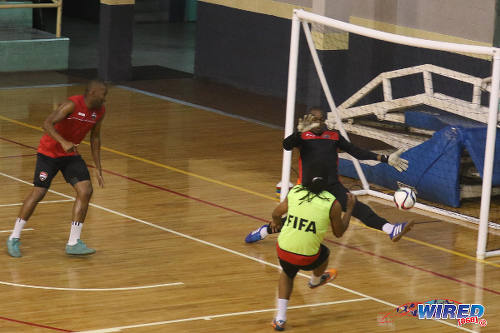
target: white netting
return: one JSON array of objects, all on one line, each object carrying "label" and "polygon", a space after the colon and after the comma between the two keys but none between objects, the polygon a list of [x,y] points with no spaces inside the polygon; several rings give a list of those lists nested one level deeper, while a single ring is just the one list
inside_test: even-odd
[{"label": "white netting", "polygon": [[[330,111],[327,122],[330,127],[335,127],[347,138],[349,132],[381,141],[391,147],[378,153],[389,153],[398,148],[410,149],[414,154],[412,163],[420,168],[413,168],[413,177],[392,179],[392,174],[383,170],[377,177],[384,179],[380,185],[390,187],[398,181],[419,188],[433,200],[434,184],[440,190],[453,192],[457,184],[447,184],[455,171],[459,177],[460,197],[465,198],[483,196],[480,215],[480,219],[425,205],[418,204],[414,207],[476,223],[481,220],[481,231],[478,243],[478,257],[484,256],[484,249],[487,231],[493,169],[493,156],[495,133],[499,118],[497,107],[500,72],[498,61],[500,57],[496,48],[439,42],[401,36],[353,25],[303,11],[296,11],[293,18],[285,136],[290,135],[293,129],[299,31],[301,21],[306,38]],[[327,78],[314,43],[322,42],[321,49],[325,50],[327,41],[336,47],[335,58],[346,74]],[[353,169],[363,184],[363,193],[390,200],[390,196],[371,190],[359,161],[353,160]],[[470,131],[458,128],[479,128],[488,126],[485,159],[484,154],[485,145],[470,144],[473,140],[467,140]],[[476,153],[483,150],[484,172],[480,174],[475,166],[478,162],[477,154],[462,153],[464,142],[469,144],[468,148]],[[288,183],[291,154],[284,153],[282,182]],[[336,105],[330,89],[338,96],[343,94],[340,105]],[[435,151],[427,157],[417,157],[426,149]],[[315,32],[311,32],[309,23],[313,23]],[[322,60],[328,60],[328,55],[322,53]],[[338,93],[338,87],[350,87],[345,89]],[[448,169],[451,165],[456,169],[452,172]],[[428,140],[434,140],[430,149]],[[494,188],[493,193],[500,189]]]}]

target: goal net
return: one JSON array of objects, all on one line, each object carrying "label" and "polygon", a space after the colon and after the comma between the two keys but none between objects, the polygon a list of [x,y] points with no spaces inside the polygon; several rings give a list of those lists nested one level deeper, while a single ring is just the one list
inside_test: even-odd
[{"label": "goal net", "polygon": [[[479,217],[461,214],[448,209],[417,203],[416,208],[479,224],[477,257],[481,259],[494,255],[500,255],[500,251],[486,251],[488,229],[500,229],[500,225],[489,219],[491,196],[500,194],[500,147],[495,150],[500,144],[496,131],[500,117],[498,111],[500,68],[500,49],[491,47],[467,45],[419,39],[383,32],[343,22],[301,10],[295,10],[292,21],[285,136],[292,134],[294,127],[300,31],[302,27],[317,75],[329,108],[327,125],[338,130],[348,140],[350,133],[376,140],[383,149],[373,151],[382,154],[389,154],[400,148],[407,149],[402,157],[409,160],[410,168],[401,174],[388,165],[373,161],[360,162],[348,155],[340,155],[339,170],[342,175],[360,179],[363,189],[354,193],[392,200],[392,196],[372,189],[370,183],[394,190],[402,184],[416,189],[419,198],[449,207],[459,207],[463,199],[481,197]],[[324,53],[319,56],[315,43],[316,31],[335,39],[337,47],[331,59]],[[288,184],[290,180],[291,151],[284,151],[281,184]],[[286,197],[287,189],[283,188],[280,195],[282,200]],[[334,61],[324,68],[322,62]]]}]

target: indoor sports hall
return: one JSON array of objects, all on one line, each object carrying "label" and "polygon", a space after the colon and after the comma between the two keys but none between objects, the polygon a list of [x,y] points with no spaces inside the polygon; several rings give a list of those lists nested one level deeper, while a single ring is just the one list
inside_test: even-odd
[{"label": "indoor sports hall", "polygon": [[[296,77],[290,81],[291,33],[294,9],[366,28],[413,38],[476,45],[475,53],[494,49],[497,23],[494,0],[475,6],[466,1],[441,1],[454,7],[447,22],[439,22],[439,10],[428,0],[415,1],[421,7],[377,1],[341,1],[334,5],[327,1],[120,1],[108,0],[81,2],[66,0],[59,19],[55,8],[1,8],[11,2],[0,3],[0,80],[0,267],[0,333],[88,332],[270,332],[277,307],[278,282],[281,269],[276,252],[276,234],[254,243],[245,243],[248,233],[271,221],[271,213],[280,201],[276,186],[282,179],[287,111],[293,108],[293,129],[308,107],[319,105],[327,111],[332,107],[313,60],[317,54],[348,134],[354,144],[373,151],[390,152],[405,146],[410,165],[407,178],[382,169],[380,165],[360,164],[375,195],[368,195],[353,162],[342,154],[339,167],[340,181],[378,214],[392,223],[414,221],[413,229],[395,243],[382,231],[369,228],[354,217],[341,239],[328,232],[323,242],[331,251],[329,265],[338,271],[336,279],[314,290],[308,287],[310,272],[298,273],[287,311],[286,332],[496,332],[500,330],[500,256],[487,254],[500,248],[500,199],[497,182],[498,155],[492,160],[491,197],[488,203],[485,259],[477,255],[481,207],[482,169],[465,178],[463,170],[477,164],[475,150],[481,153],[485,165],[484,149],[466,145],[476,127],[486,131],[488,110],[500,73],[493,72],[492,57],[455,51],[428,50],[417,46],[393,47],[391,43],[356,33],[311,25],[317,52],[309,53],[307,24],[301,27]],[[101,156],[104,187],[99,187],[88,135],[77,148],[88,167],[94,188],[81,238],[97,252],[89,256],[68,256],[65,251],[76,193],[59,173],[22,231],[20,259],[8,255],[6,245],[21,205],[32,186],[43,121],[70,96],[83,94],[89,80],[99,78],[109,83],[101,134]],[[418,304],[475,304],[484,309],[475,322],[461,323],[456,319],[419,319]],[[459,131],[463,146],[441,132],[453,121],[439,114],[439,129],[434,121],[417,117],[420,104],[457,115],[468,110],[469,92],[478,99],[473,121],[462,115]],[[417,207],[402,211],[384,197],[392,198],[397,180],[417,190]],[[39,56],[29,60],[29,51],[16,48],[33,33],[53,35],[33,39],[63,41],[62,45],[31,46]],[[405,103],[414,122],[399,126],[395,120],[402,108],[389,103]],[[486,23],[468,30],[458,24],[464,12]],[[456,198],[439,184],[457,171]],[[433,96],[423,100],[414,78],[423,74],[423,92],[433,82]],[[448,155],[455,143],[471,155],[457,157],[456,171]],[[297,182],[299,155],[296,149],[291,156],[290,182]],[[430,156],[436,159],[414,180],[410,171]],[[367,130],[384,108],[391,124]],[[454,79],[471,86],[457,84],[459,93],[443,102],[454,86]],[[436,154],[427,156],[427,145],[442,147]],[[400,23],[412,13],[427,18]],[[447,170],[432,179],[436,164]],[[290,100],[291,81],[296,82],[296,94]],[[34,1],[29,4],[60,4],[56,1]],[[360,63],[356,51],[369,59]],[[417,121],[427,129],[415,131]],[[21,35],[12,46],[14,33]]]}]

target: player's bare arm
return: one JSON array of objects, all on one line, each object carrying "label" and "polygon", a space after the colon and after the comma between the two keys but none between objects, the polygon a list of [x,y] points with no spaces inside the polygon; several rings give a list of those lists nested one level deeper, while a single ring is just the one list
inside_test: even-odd
[{"label": "player's bare arm", "polygon": [[46,118],[42,126],[46,133],[61,144],[62,148],[67,152],[73,151],[77,152],[77,145],[65,139],[58,133],[54,127],[54,125],[64,119],[74,111],[75,106],[72,101],[67,101],[62,104]]},{"label": "player's bare arm", "polygon": [[333,234],[337,237],[340,238],[348,228],[353,209],[356,202],[356,198],[352,193],[347,193],[348,198],[347,203],[346,212],[342,215],[342,208],[339,202],[335,201],[330,210],[330,218],[332,230]]},{"label": "player's bare arm", "polygon": [[274,234],[281,230],[282,224],[281,218],[288,210],[288,200],[286,199],[283,201],[273,210],[272,215],[272,221],[270,225],[271,228]]},{"label": "player's bare arm", "polygon": [[91,131],[90,138],[92,156],[96,167],[97,175],[98,182],[100,187],[104,187],[104,181],[102,173],[102,169],[100,156],[101,146],[101,127],[104,116],[95,124]]}]

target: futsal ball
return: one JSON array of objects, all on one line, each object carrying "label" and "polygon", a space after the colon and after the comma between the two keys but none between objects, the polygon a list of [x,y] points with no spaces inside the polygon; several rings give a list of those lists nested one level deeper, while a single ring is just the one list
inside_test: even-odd
[{"label": "futsal ball", "polygon": [[403,210],[407,210],[412,208],[416,202],[416,195],[414,191],[410,188],[406,187],[402,187],[395,191],[393,198],[395,204],[398,208]]}]

